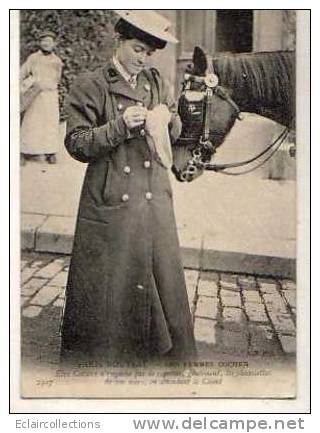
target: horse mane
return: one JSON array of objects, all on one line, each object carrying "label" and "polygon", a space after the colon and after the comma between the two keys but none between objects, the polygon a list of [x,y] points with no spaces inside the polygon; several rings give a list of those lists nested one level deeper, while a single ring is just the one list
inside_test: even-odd
[{"label": "horse mane", "polygon": [[286,111],[288,119],[294,117],[295,97],[295,52],[291,51],[278,51],[274,52],[242,53],[239,54],[229,53],[216,54],[212,59],[213,67],[215,72],[219,78],[220,84],[230,89],[235,100],[243,111],[253,111],[258,112],[259,106],[267,110],[276,108]]}]

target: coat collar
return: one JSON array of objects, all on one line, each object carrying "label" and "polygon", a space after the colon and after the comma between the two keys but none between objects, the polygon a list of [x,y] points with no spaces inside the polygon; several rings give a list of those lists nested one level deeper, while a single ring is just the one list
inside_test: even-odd
[{"label": "coat collar", "polygon": [[[125,80],[127,82],[134,88],[136,87],[137,83],[137,75],[130,75],[125,69],[115,56],[112,59],[112,61],[114,65],[117,70],[122,76]],[[131,80],[134,82],[134,86],[131,85],[130,80]]]},{"label": "coat collar", "polygon": [[109,89],[110,93],[121,95],[133,100],[143,102],[146,96],[146,92],[150,92],[151,86],[149,81],[146,75],[143,71],[138,75],[137,80],[137,84],[136,88],[132,88],[115,67],[111,59],[104,68],[104,73],[107,80],[109,84]]}]

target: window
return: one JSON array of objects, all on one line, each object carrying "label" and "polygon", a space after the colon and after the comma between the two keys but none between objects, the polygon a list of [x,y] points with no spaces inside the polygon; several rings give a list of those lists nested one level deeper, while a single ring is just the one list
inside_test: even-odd
[{"label": "window", "polygon": [[253,10],[216,10],[216,41],[215,52],[251,52],[253,47]]}]

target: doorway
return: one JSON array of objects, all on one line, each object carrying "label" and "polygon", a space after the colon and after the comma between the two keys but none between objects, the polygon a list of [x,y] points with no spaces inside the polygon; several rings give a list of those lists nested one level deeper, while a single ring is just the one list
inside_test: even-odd
[{"label": "doorway", "polygon": [[236,53],[245,52],[251,52],[253,48],[253,10],[216,10],[216,41],[215,52],[232,52]]}]

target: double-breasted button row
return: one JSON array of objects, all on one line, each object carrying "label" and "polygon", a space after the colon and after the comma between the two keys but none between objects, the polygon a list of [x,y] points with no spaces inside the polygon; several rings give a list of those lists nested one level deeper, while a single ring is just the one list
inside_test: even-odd
[{"label": "double-breasted button row", "polygon": [[[149,169],[151,166],[151,162],[149,160],[145,160],[143,164],[144,168]],[[124,173],[129,174],[131,173],[131,167],[127,165],[123,168]]]},{"label": "double-breasted button row", "polygon": [[[150,192],[146,192],[145,195],[146,200],[151,201],[153,197],[153,194]],[[122,202],[125,202],[129,201],[129,194],[123,194],[121,198]]]}]

